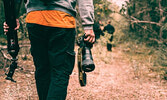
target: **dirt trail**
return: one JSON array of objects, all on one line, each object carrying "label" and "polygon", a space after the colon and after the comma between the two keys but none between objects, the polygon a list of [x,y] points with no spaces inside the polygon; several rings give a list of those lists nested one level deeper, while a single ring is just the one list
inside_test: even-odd
[{"label": "dirt trail", "polygon": [[[115,48],[114,47],[113,52],[109,52],[104,48],[98,48],[96,45],[93,49],[94,52],[97,49],[102,49],[106,56],[111,56],[111,60],[108,64],[103,61],[99,59],[94,59],[94,60],[96,64],[96,68],[93,72],[89,73],[87,73],[87,86],[85,87],[80,87],[78,80],[78,70],[76,65],[74,69],[74,70],[71,76],[69,85],[68,90],[67,100],[167,100],[167,81],[159,80],[158,79],[141,76],[137,78],[135,77],[134,70],[131,66],[130,68],[130,63],[125,59],[124,58],[122,52],[117,49],[119,48]],[[17,82],[18,83],[13,83],[9,81],[4,80],[4,76],[1,71],[0,82],[0,100],[38,100],[37,97],[36,88],[35,90],[34,70],[32,65],[32,61],[25,61],[21,63],[19,63],[19,66],[24,66],[23,70],[18,69],[16,72],[14,77]],[[98,54],[94,54],[94,58],[98,56]]]}]

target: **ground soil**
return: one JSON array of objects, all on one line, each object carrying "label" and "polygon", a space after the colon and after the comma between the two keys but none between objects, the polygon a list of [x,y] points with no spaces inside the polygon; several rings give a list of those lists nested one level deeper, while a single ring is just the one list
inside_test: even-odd
[{"label": "ground soil", "polygon": [[[154,77],[150,77],[145,75],[137,74],[136,75],[134,70],[130,65],[129,61],[124,57],[123,52],[116,47],[114,47],[112,52],[108,52],[105,48],[101,48],[102,51],[106,53],[107,56],[110,55],[112,56],[109,63],[105,62],[104,60],[96,59],[96,54],[94,54],[94,60],[96,64],[96,68],[93,72],[87,73],[87,84],[84,88],[79,85],[78,78],[78,70],[76,65],[70,79],[68,90],[67,100],[167,100],[167,81]],[[18,65],[24,69],[19,68],[17,69],[14,75],[14,79],[18,82],[15,83],[5,80],[5,77],[4,72],[1,68],[0,77],[0,100],[38,100],[38,97],[36,91],[34,76],[34,68],[31,58],[30,60],[26,60],[21,62],[22,63],[18,62]],[[94,50],[98,48],[93,48],[93,52]]]}]

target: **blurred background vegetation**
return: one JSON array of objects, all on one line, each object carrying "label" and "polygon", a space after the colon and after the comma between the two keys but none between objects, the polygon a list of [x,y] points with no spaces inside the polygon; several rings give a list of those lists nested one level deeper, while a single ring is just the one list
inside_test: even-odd
[{"label": "blurred background vegetation", "polygon": [[[125,53],[125,57],[131,61],[131,62],[136,64],[140,67],[141,66],[145,66],[151,70],[152,71],[157,73],[162,76],[163,79],[167,79],[167,24],[167,17],[166,19],[167,13],[167,1],[165,0],[133,0],[125,1],[121,8],[115,4],[110,2],[108,2],[112,0],[94,0],[95,12],[95,19],[99,21],[102,21],[104,27],[106,25],[107,20],[111,20],[112,24],[115,28],[116,30],[114,34],[114,36],[113,45],[118,48]],[[27,34],[26,25],[24,21],[26,15],[24,6],[22,4],[20,15],[21,15],[20,19],[20,23],[22,23],[18,35],[19,33],[19,40],[27,40]],[[5,45],[6,43],[5,37],[3,33],[4,12],[2,0],[0,0],[0,45]],[[99,45],[100,43],[103,48],[106,44],[106,38],[102,37],[98,40]],[[81,27],[80,21],[78,19],[77,23],[78,31],[80,34],[83,31]],[[110,63],[109,60],[106,60],[106,63]],[[103,58],[102,56],[102,60],[104,60]]]},{"label": "blurred background vegetation", "polygon": [[124,38],[122,42],[126,42],[124,40],[128,38],[130,40],[127,40],[128,44],[126,44],[126,48],[128,48],[132,50],[134,52],[131,54],[136,53],[137,53],[136,57],[137,56],[140,54],[145,55],[140,59],[143,59],[143,62],[147,62],[152,71],[156,71],[161,74],[165,76],[164,77],[166,80],[167,69],[166,71],[167,63],[167,1],[165,0],[147,0],[143,1],[139,0],[129,0],[129,2],[125,2],[127,3],[121,7],[123,8],[120,10],[121,15],[122,15],[129,21],[128,30],[123,38]]}]

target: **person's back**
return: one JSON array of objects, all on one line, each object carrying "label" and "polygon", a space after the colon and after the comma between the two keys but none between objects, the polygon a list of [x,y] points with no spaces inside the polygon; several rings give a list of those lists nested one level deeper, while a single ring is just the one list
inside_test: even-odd
[{"label": "person's back", "polygon": [[108,51],[112,51],[112,47],[113,35],[114,31],[115,33],[115,28],[111,25],[111,21],[109,20],[107,25],[104,27],[103,31],[107,31],[107,33],[111,34],[107,37],[109,38],[107,44],[107,49]]},{"label": "person's back", "polygon": [[108,25],[104,27],[103,31],[107,31],[109,34],[113,34],[115,30],[115,28],[109,23],[110,24],[106,24]]}]

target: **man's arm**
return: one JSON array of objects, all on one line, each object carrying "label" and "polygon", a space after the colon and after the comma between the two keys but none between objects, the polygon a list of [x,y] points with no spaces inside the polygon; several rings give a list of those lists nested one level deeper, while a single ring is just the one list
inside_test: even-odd
[{"label": "man's arm", "polygon": [[[18,17],[19,19],[19,14],[22,1],[23,0],[15,0],[15,10],[16,22],[17,26],[16,26],[15,30],[19,29],[20,25],[19,21]],[[4,22],[4,27],[3,25],[4,30],[5,35],[8,31],[9,27],[6,22]]]},{"label": "man's arm", "polygon": [[95,35],[93,31],[94,17],[94,11],[93,0],[78,0],[78,4],[79,12],[82,22],[83,27],[85,32],[85,36],[88,37],[84,40],[86,41],[90,41],[88,42],[94,43],[95,39]]}]

